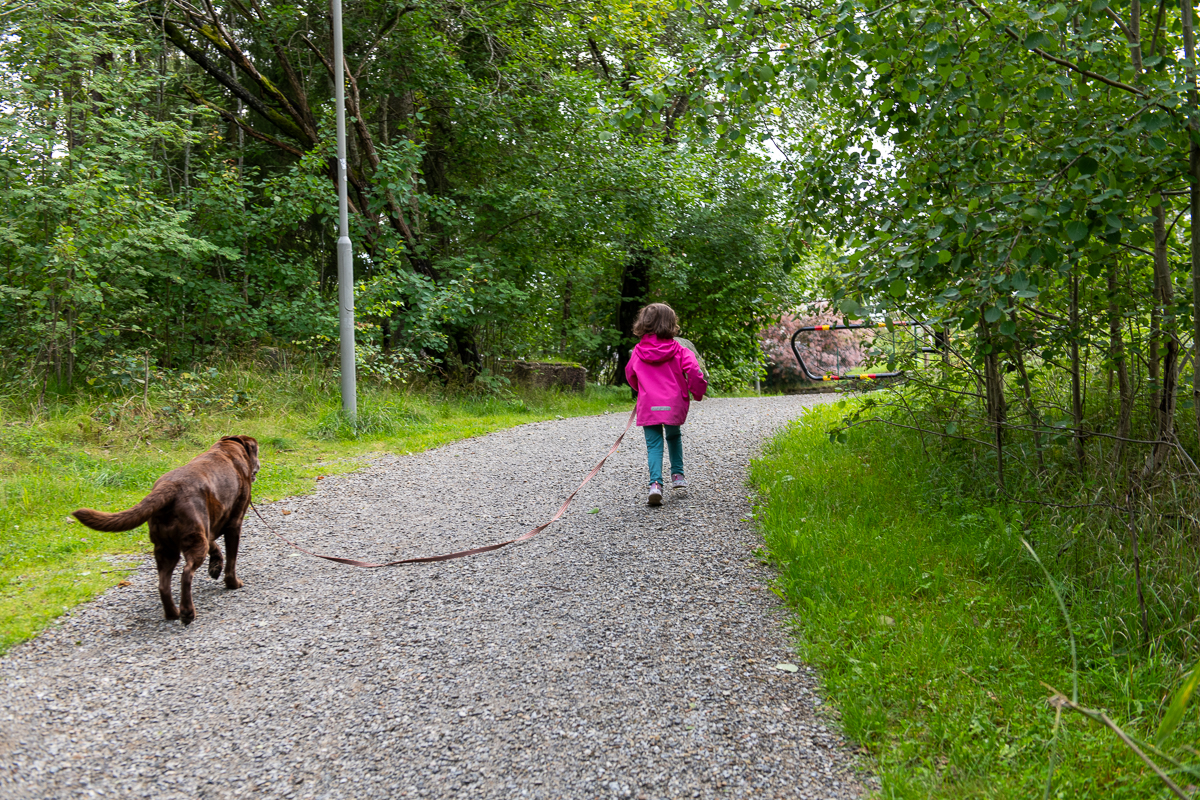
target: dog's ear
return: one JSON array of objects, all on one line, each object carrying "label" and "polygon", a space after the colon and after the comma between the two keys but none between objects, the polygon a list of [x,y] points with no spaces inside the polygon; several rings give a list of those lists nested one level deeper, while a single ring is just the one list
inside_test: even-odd
[{"label": "dog's ear", "polygon": [[250,453],[257,453],[258,449],[258,442],[252,437],[244,435],[231,435],[222,437],[220,441],[227,441],[236,443],[240,445]]},{"label": "dog's ear", "polygon": [[250,436],[244,435],[236,435],[229,437],[224,437],[240,442],[244,448],[245,447],[248,453],[254,456],[257,456],[259,451],[259,447],[256,439]]},{"label": "dog's ear", "polygon": [[250,469],[250,480],[253,481],[255,477],[260,470],[260,462],[258,457],[259,447],[256,439],[252,437],[244,435],[235,435],[231,436],[222,437],[221,441],[229,441],[235,443],[245,450]]}]

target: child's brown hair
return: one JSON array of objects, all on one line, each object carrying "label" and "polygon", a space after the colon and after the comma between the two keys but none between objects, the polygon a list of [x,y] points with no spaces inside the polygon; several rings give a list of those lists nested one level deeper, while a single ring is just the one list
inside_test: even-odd
[{"label": "child's brown hair", "polygon": [[633,326],[633,334],[639,338],[653,332],[659,339],[672,339],[680,333],[677,316],[671,307],[662,303],[653,303],[644,307],[639,311]]}]

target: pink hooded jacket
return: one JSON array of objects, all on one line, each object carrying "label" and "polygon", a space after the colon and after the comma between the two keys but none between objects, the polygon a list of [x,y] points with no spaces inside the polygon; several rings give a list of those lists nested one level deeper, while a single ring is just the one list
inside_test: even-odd
[{"label": "pink hooded jacket", "polygon": [[674,339],[661,340],[655,334],[646,334],[633,349],[625,373],[629,384],[637,393],[637,426],[664,425],[681,425],[686,421],[689,405],[689,393],[698,400],[703,399],[708,385],[694,354]]}]

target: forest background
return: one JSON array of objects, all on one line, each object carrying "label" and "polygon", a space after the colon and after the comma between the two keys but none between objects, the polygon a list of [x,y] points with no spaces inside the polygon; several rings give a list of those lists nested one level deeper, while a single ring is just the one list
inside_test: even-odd
[{"label": "forest background", "polygon": [[[760,372],[756,330],[785,304],[785,247],[779,176],[761,148],[719,148],[680,133],[693,130],[700,86],[689,44],[704,39],[704,22],[659,4],[396,3],[348,2],[345,11],[351,205],[360,368],[368,378],[401,383],[426,375],[464,385],[495,373],[498,359],[552,357],[583,363],[594,379],[622,381],[636,308],[651,298],[671,303],[704,353],[718,385],[743,386]],[[135,371],[139,360],[169,371],[187,367],[213,354],[277,344],[326,356],[336,337],[332,71],[328,6],[321,4],[51,3],[9,4],[0,55],[10,78],[2,91],[3,251],[0,255],[0,347],[7,372],[40,387],[61,389]],[[631,97],[653,104],[653,113],[628,107]]]},{"label": "forest background", "polygon": [[[859,461],[846,492],[912,503],[924,526],[911,534],[940,546],[878,584],[907,605],[932,643],[890,674],[945,662],[953,692],[932,679],[902,695],[889,691],[884,649],[836,669],[837,659],[878,638],[879,612],[801,614],[812,642],[828,641],[826,675],[842,701],[868,703],[847,725],[860,740],[898,757],[896,796],[1028,796],[1032,785],[1056,793],[1055,768],[1070,751],[1101,793],[1194,793],[1196,660],[1200,657],[1200,406],[1195,377],[1200,323],[1200,111],[1192,2],[933,2],[468,2],[348,2],[344,9],[359,367],[368,385],[456,387],[494,395],[502,358],[560,358],[585,364],[594,380],[620,382],[635,309],[648,299],[672,303],[722,389],[742,388],[762,372],[761,330],[816,297],[847,319],[930,321],[944,348],[929,356],[906,346],[875,349],[909,380],[849,405],[829,426],[832,452],[814,461],[811,431],[781,440],[782,456],[756,477],[782,594],[800,609],[833,589],[807,542],[802,509],[828,501],[832,518],[859,500],[833,493]],[[7,406],[36,416],[62,397],[122,398],[163,386],[161,423],[184,429],[191,404],[250,404],[238,390],[210,397],[198,368],[228,355],[334,363],[332,70],[327,7],[320,3],[6,2],[0,9],[0,173],[0,360]],[[997,631],[1068,670],[1044,693],[1036,677],[1008,688],[1025,703],[1051,701],[1052,720],[998,708],[993,676],[955,660],[929,609],[953,607],[952,562],[962,568],[962,586],[1010,586],[1010,614],[995,611]],[[1061,715],[1087,712],[1079,685],[1099,709],[1123,708],[1123,735],[1164,768],[1164,783],[1142,762],[1111,758],[1117,734],[1093,711],[1100,735],[1067,731]],[[944,710],[973,688],[975,705],[955,728]],[[786,472],[800,458],[815,463],[816,489]],[[873,470],[871,453],[905,454],[909,466]],[[899,564],[924,550],[894,545],[884,558]],[[865,597],[856,573],[838,603]],[[971,604],[954,617],[986,628]],[[1012,621],[1039,608],[1029,628]]]}]

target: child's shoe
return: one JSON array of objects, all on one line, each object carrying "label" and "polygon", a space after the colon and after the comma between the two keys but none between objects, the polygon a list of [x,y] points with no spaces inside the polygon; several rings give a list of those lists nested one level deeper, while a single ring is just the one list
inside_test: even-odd
[{"label": "child's shoe", "polygon": [[688,484],[683,474],[679,473],[672,474],[672,483],[671,485],[673,489],[680,489],[687,488]]},{"label": "child's shoe", "polygon": [[661,505],[663,496],[662,491],[662,487],[657,483],[652,483],[649,488],[648,505],[651,506],[657,506]]}]

